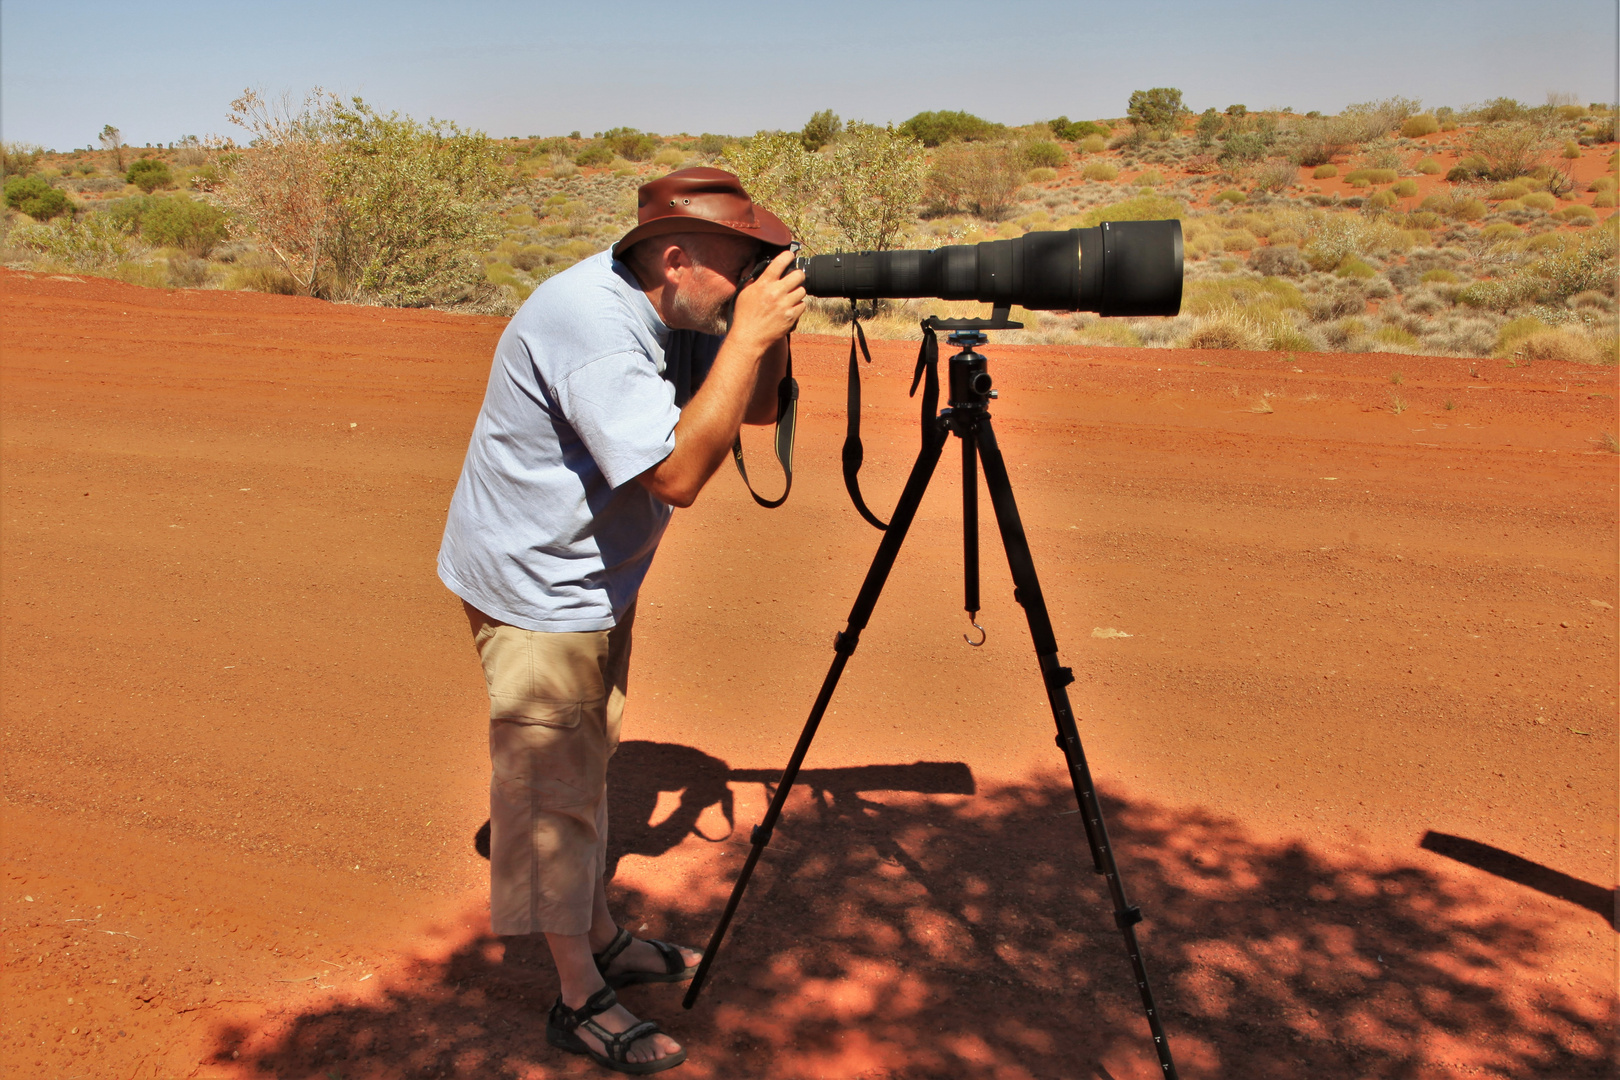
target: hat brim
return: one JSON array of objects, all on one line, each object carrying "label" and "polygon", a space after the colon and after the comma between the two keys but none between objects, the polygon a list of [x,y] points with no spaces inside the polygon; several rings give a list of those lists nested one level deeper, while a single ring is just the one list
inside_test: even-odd
[{"label": "hat brim", "polygon": [[792,242],[792,233],[780,219],[756,204],[753,208],[755,227],[747,227],[696,216],[679,215],[659,218],[638,225],[614,244],[612,250],[614,257],[622,259],[631,247],[643,240],[659,236],[680,233],[713,233],[742,237],[770,247],[785,248]]}]

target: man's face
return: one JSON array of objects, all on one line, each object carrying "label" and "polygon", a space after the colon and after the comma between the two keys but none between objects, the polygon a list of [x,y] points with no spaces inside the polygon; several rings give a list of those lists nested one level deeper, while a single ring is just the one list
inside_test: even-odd
[{"label": "man's face", "polygon": [[758,244],[745,238],[720,235],[704,235],[695,250],[686,251],[688,261],[682,268],[682,277],[671,298],[671,309],[676,321],[670,323],[674,328],[692,330],[722,336],[728,331],[740,277],[750,269],[757,259]]}]

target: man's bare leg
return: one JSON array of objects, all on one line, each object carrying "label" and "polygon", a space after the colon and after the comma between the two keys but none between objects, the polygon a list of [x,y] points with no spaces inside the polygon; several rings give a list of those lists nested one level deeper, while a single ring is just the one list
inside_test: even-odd
[{"label": "man's bare leg", "polygon": [[[618,926],[608,907],[604,881],[599,879],[593,900],[592,924],[588,933],[591,951],[599,954],[612,943],[618,931]],[[614,971],[643,971],[663,973],[666,969],[662,955],[647,942],[637,939],[615,958],[610,965]],[[701,961],[701,953],[683,946],[679,948],[684,965],[690,967]]]}]

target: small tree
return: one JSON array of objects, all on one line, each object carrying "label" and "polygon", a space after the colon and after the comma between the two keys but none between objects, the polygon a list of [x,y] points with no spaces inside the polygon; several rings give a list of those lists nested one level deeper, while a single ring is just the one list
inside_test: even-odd
[{"label": "small tree", "polygon": [[44,153],[43,148],[32,144],[12,143],[0,144],[0,177],[7,178],[27,175],[33,172]]},{"label": "small tree", "polygon": [[103,148],[114,152],[118,172],[124,171],[124,152],[125,144],[119,129],[110,124],[105,124],[99,136],[99,141]]},{"label": "small tree", "polygon": [[830,108],[813,114],[800,133],[803,147],[812,153],[835,141],[843,128],[843,122]]},{"label": "small tree", "polygon": [[723,154],[723,164],[736,174],[751,198],[780,218],[796,238],[812,252],[818,248],[819,231],[816,212],[822,197],[822,185],[826,169],[824,160],[806,149],[802,134],[760,131],[753,138],[725,147]]},{"label": "small tree", "polygon": [[1214,107],[1210,107],[1200,114],[1195,130],[1199,145],[1206,148],[1211,146],[1216,136],[1222,130],[1222,119],[1220,114]]},{"label": "small tree", "polygon": [[823,187],[827,216],[842,243],[852,250],[883,250],[892,247],[914,215],[923,190],[927,166],[921,142],[891,128],[851,121],[828,159]]},{"label": "small tree", "polygon": [[1128,102],[1127,115],[1138,128],[1163,132],[1174,130],[1185,110],[1182,93],[1180,89],[1160,87],[1144,91],[1133,91]]},{"label": "small tree", "polygon": [[425,125],[396,113],[381,115],[356,96],[350,106],[333,109],[329,183],[339,212],[332,250],[337,279],[333,287],[347,296],[374,298],[393,305],[417,306],[443,299],[476,280],[481,269],[476,253],[496,239],[490,203],[506,186],[499,147],[482,132],[465,132],[452,122],[431,120]]},{"label": "small tree", "polygon": [[337,98],[317,87],[295,108],[288,97],[272,104],[250,89],[232,103],[230,121],[251,136],[250,151],[240,156],[222,192],[223,202],[235,216],[237,227],[265,245],[295,282],[301,294],[314,295],[322,268],[330,262],[330,250],[338,225],[339,204],[332,187],[329,148],[337,105]]}]

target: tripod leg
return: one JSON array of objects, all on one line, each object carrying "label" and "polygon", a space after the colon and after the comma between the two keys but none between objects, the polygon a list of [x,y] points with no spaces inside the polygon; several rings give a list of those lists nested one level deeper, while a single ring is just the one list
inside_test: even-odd
[{"label": "tripod leg", "polygon": [[1097,872],[1105,876],[1114,908],[1114,918],[1123,936],[1164,1077],[1175,1080],[1177,1074],[1149,982],[1134,927],[1142,918],[1140,910],[1127,901],[1065,687],[1074,680],[1071,670],[1059,665],[1055,637],[1036,573],[1026,536],[1016,506],[1008,474],[987,415],[979,420],[976,431],[984,472],[1015,587],[1015,599],[1024,608],[1057,728],[1059,746],[1063,749]]},{"label": "tripod leg", "polygon": [[[970,622],[977,628],[975,618],[980,608],[977,447],[971,435],[963,433],[962,444],[963,519],[964,539],[964,606]],[[981,639],[976,642],[964,635],[970,644],[983,645],[983,632],[981,627]]]},{"label": "tripod leg", "polygon": [[849,616],[846,630],[834,636],[835,656],[762,822],[751,830],[751,848],[718,923],[683,1000],[683,1007],[692,1008],[703,986],[727,930],[758,861],[767,844],[849,657],[853,654],[924,495],[948,435],[941,422],[926,432],[924,442]]}]

